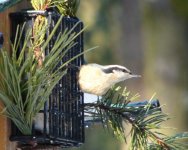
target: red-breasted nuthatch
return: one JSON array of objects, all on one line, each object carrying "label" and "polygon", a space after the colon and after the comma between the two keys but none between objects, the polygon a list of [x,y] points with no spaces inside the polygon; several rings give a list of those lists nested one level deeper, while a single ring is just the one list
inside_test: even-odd
[{"label": "red-breasted nuthatch", "polygon": [[141,77],[140,75],[136,75],[132,74],[130,70],[125,67],[118,65],[110,65],[104,66],[97,64],[88,64],[80,67],[79,76],[78,75],[78,80],[80,87],[81,90],[86,93],[94,94],[100,96],[104,95],[111,87],[117,83],[125,80],[130,78],[137,77]]}]

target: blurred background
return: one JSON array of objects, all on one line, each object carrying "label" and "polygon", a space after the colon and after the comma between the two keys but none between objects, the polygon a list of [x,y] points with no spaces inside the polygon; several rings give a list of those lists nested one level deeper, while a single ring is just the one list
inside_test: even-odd
[{"label": "blurred background", "polygon": [[[174,130],[165,130],[164,132],[171,135],[171,134],[179,132],[188,131],[188,57],[188,0],[122,0],[81,0],[81,5],[78,14],[79,18],[88,26],[85,32],[85,49],[96,46],[100,47],[89,54],[88,52],[85,57],[87,62],[92,63],[98,63],[103,65],[112,64],[116,64],[123,65],[130,69],[134,73],[143,75],[141,79],[132,79],[128,80],[124,83],[133,94],[140,93],[141,96],[139,100],[149,100],[153,94],[156,93],[155,99],[156,98],[160,100],[161,105],[165,105],[162,110],[173,118],[163,125],[178,128]],[[86,143],[80,148],[75,148],[70,150],[126,150],[126,144],[119,142],[110,134],[106,131],[103,130],[102,126],[96,125],[86,129]]]}]

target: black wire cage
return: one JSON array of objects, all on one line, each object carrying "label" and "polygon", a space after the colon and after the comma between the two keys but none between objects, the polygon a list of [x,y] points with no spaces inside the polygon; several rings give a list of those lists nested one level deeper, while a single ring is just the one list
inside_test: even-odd
[{"label": "black wire cage", "polygon": [[[69,67],[66,74],[59,82],[55,87],[52,92],[48,100],[45,104],[44,108],[36,115],[36,120],[33,125],[32,135],[28,136],[23,135],[12,122],[11,128],[12,132],[9,140],[18,141],[24,144],[27,144],[31,141],[35,141],[39,145],[57,145],[63,147],[67,147],[78,146],[84,142],[84,113],[83,109],[84,102],[83,93],[81,92],[77,83],[77,71],[79,70],[73,67]],[[10,17],[12,25],[12,33],[11,37],[14,39],[16,31],[17,25],[21,25],[26,21],[26,26],[31,27],[37,15],[44,15],[48,20],[49,26],[46,36],[52,31],[60,16],[55,10],[51,10],[49,11],[23,11],[10,14]],[[83,24],[78,18],[74,18],[64,17],[57,30],[55,35],[50,42],[47,49],[45,50],[46,56],[54,44],[55,40],[59,33],[64,31],[66,28],[70,29],[77,24],[79,24],[74,28],[74,32],[79,33],[83,28]],[[61,64],[83,52],[83,32],[74,40],[77,44],[69,50],[62,60]],[[84,61],[83,54],[72,61],[70,65],[73,66],[81,66]]]}]

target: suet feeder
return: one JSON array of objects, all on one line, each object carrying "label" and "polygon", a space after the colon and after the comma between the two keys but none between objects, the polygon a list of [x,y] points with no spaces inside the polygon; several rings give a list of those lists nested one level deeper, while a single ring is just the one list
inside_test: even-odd
[{"label": "suet feeder", "polygon": [[[33,141],[39,145],[57,145],[61,147],[67,147],[78,146],[84,142],[84,112],[82,108],[84,104],[83,93],[81,92],[77,83],[77,72],[78,70],[71,66],[67,71],[67,73],[59,82],[55,87],[52,92],[48,100],[45,104],[44,108],[38,114],[41,118],[41,124],[42,128],[39,132],[34,121],[33,126],[32,135],[23,135],[12,122],[12,132],[10,140],[19,142],[25,144],[27,144]],[[12,25],[12,33],[11,37],[14,38],[16,31],[17,25],[21,25],[25,22],[27,27],[32,27],[32,26],[37,15],[41,15],[45,16],[48,20],[49,26],[46,36],[50,33],[59,19],[60,15],[54,11],[26,11],[18,12],[10,14],[10,17]],[[79,33],[83,28],[83,23],[77,18],[64,17],[54,36],[47,47],[48,47],[45,51],[45,55],[49,55],[48,54],[54,44],[55,40],[60,32],[63,32],[66,28],[71,30],[73,26],[78,23],[73,32]],[[64,63],[66,61],[83,52],[83,35],[82,33],[74,40],[77,44],[69,50],[60,63]],[[73,66],[80,66],[84,63],[83,54],[72,61],[71,64]]]}]

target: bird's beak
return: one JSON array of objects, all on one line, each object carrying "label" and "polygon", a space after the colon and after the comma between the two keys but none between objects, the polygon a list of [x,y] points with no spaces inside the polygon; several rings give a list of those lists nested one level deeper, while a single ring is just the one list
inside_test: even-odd
[{"label": "bird's beak", "polygon": [[131,77],[135,77],[138,78],[142,76],[140,75],[136,75],[132,74]]}]

